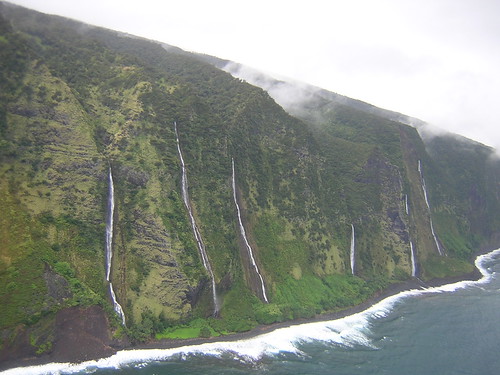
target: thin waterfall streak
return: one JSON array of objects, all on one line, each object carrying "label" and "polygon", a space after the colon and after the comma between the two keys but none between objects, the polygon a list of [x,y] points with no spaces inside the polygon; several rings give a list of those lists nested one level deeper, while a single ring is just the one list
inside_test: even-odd
[{"label": "thin waterfall streak", "polygon": [[427,194],[426,184],[425,183],[425,179],[424,179],[420,160],[418,160],[418,171],[420,176],[422,189],[423,189],[424,197],[427,207],[430,211],[430,206]]},{"label": "thin waterfall streak", "polygon": [[422,176],[422,186],[424,194],[425,201],[428,208],[430,211],[430,206],[428,198],[426,186],[425,180]]},{"label": "thin waterfall streak", "polygon": [[438,250],[439,255],[443,255],[440,245],[434,230],[432,218],[429,218],[431,231],[432,235]]},{"label": "thin waterfall streak", "polygon": [[109,283],[110,279],[111,266],[112,256],[112,249],[114,217],[114,187],[111,168],[110,166],[108,176],[108,216],[106,222],[106,247],[105,251],[106,259],[106,279]]},{"label": "thin waterfall streak", "polygon": [[408,196],[409,195],[405,194],[405,207],[406,215],[409,215],[409,209]]},{"label": "thin waterfall streak", "polygon": [[410,239],[410,251],[412,268],[412,272],[411,276],[414,277],[416,277],[416,258],[413,243]]},{"label": "thin waterfall streak", "polygon": [[112,283],[110,281],[109,285],[111,297],[112,297],[113,305],[115,311],[120,317],[122,321],[122,325],[125,326],[126,326],[126,324],[125,315],[121,306],[118,302],[114,291]]},{"label": "thin waterfall streak", "polygon": [[247,239],[246,233],[243,224],[240,210],[236,194],[235,172],[234,161],[234,157],[232,160],[232,180],[233,196],[236,207],[240,230],[242,236],[253,267],[260,280],[263,297],[266,303],[268,303],[268,300],[265,287],[264,281],[253,255],[253,251]]},{"label": "thin waterfall streak", "polygon": [[422,188],[423,189],[424,197],[428,210],[430,227],[432,235],[438,251],[439,255],[442,256],[444,255],[434,230],[433,223],[431,215],[431,211],[426,188],[425,179],[424,179],[420,160],[418,160],[418,171],[420,175]]},{"label": "thin waterfall streak", "polygon": [[106,221],[106,246],[105,250],[106,260],[106,280],[108,281],[114,310],[120,317],[124,326],[126,326],[125,315],[121,306],[118,302],[110,279],[112,260],[113,227],[114,223],[114,186],[111,168],[109,166],[108,183],[108,215]]},{"label": "thin waterfall streak", "polygon": [[351,237],[350,254],[350,258],[351,270],[353,276],[355,273],[355,231],[354,226],[355,225],[351,224]]},{"label": "thin waterfall streak", "polygon": [[189,200],[187,176],[185,164],[180,145],[176,122],[174,122],[174,127],[179,158],[180,159],[182,172],[181,181],[182,198],[188,212],[193,232],[201,257],[204,268],[206,269],[210,276],[212,288],[214,311],[214,315],[217,315],[220,309],[216,292],[216,287],[215,278],[202,238],[201,234],[195,220]]}]

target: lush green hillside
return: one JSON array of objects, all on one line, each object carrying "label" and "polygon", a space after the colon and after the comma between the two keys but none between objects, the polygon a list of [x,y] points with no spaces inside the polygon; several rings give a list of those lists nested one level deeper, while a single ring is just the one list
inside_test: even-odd
[{"label": "lush green hillside", "polygon": [[[219,335],[251,329],[259,324],[298,318],[356,305],[390,283],[411,279],[410,240],[416,245],[420,277],[427,279],[471,272],[470,256],[482,246],[497,244],[499,165],[488,148],[439,137],[424,145],[416,129],[344,103],[310,102],[307,113],[290,115],[261,89],[235,78],[194,55],[153,42],[0,3],[0,280],[1,328],[4,348],[22,341],[25,336],[36,353],[51,352],[58,312],[72,306],[100,306],[108,318],[115,340],[145,341],[155,336],[167,338]],[[109,169],[113,176],[115,192],[114,236],[111,280],[128,324],[124,328],[114,313],[105,274],[105,225],[107,210]],[[208,253],[221,309],[214,318],[210,272],[204,267],[182,194],[181,168],[174,127],[176,121],[189,187],[189,204]],[[267,291],[269,304],[262,297],[262,288],[240,231],[232,184],[232,158],[235,164],[236,195],[248,240]],[[431,218],[447,256],[439,256],[430,228]],[[418,167],[419,160],[426,180],[431,210],[427,208]],[[352,225],[355,229],[355,268],[352,276],[350,254]]]},{"label": "lush green hillside", "polygon": [[[339,138],[351,141],[376,144],[386,151],[387,156],[394,152],[396,164],[402,154],[397,154],[396,135],[389,130],[394,128],[394,121],[414,125],[423,136],[421,141],[419,135],[405,127],[400,127],[401,149],[409,184],[403,189],[413,207],[410,214],[410,230],[422,233],[430,225],[427,205],[422,194],[421,177],[418,171],[418,160],[422,162],[434,224],[437,228],[440,245],[446,250],[446,254],[462,259],[469,259],[480,248],[490,248],[496,246],[498,235],[498,170],[500,163],[494,150],[478,143],[457,135],[431,131],[432,127],[420,120],[381,108],[306,84],[278,80],[240,64],[204,55],[198,55],[198,58],[265,89],[291,114],[303,120],[312,129],[320,144],[324,143],[328,150],[326,154],[331,153],[327,132]],[[421,241],[420,261],[426,261],[425,251],[436,248],[435,241],[427,234],[413,241]],[[420,270],[429,277],[446,274],[430,260],[429,266]],[[437,264],[443,266],[442,259],[437,258]]]}]

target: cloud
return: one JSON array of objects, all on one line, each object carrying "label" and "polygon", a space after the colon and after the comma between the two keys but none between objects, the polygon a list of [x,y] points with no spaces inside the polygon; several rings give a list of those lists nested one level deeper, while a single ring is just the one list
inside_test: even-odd
[{"label": "cloud", "polygon": [[[109,0],[102,1],[70,2],[66,0],[12,0],[13,2],[44,11],[58,14],[164,42],[184,49],[213,55],[255,67],[259,70],[279,74],[382,107],[413,116],[496,147],[500,146],[498,131],[500,108],[495,101],[499,97],[500,77],[500,50],[498,46],[500,1],[439,0],[431,1],[407,0],[311,0],[307,3],[256,0],[250,4],[219,0],[215,2],[188,0],[182,2]],[[284,89],[274,94],[285,93],[293,102],[294,96]]]},{"label": "cloud", "polygon": [[426,114],[425,120],[445,128],[452,132],[458,133],[493,147],[500,149],[500,134],[499,130],[500,120],[500,108],[498,108],[498,99],[500,95],[500,81],[498,77],[481,74],[474,72],[467,71],[453,73],[434,87],[439,87],[439,92],[429,92],[430,99],[426,108],[415,109]]},{"label": "cloud", "polygon": [[297,106],[302,106],[314,97],[314,92],[318,90],[309,85],[295,81],[291,79],[287,78],[280,79],[274,78],[270,75],[241,64],[233,62],[228,62],[222,69],[235,77],[242,79],[251,84],[260,87],[268,92],[275,101],[286,109],[292,109]]}]

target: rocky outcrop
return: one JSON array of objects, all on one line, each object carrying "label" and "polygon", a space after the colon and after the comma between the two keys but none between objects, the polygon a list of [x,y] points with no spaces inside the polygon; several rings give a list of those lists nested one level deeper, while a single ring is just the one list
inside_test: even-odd
[{"label": "rocky outcrop", "polygon": [[4,330],[2,333],[4,345],[0,351],[0,368],[18,367],[50,362],[78,362],[100,358],[114,354],[117,350],[111,346],[118,344],[111,339],[107,316],[103,309],[97,306],[92,306],[87,308],[73,307],[60,310],[53,319],[46,321],[43,333],[40,329],[20,326],[10,331]]}]

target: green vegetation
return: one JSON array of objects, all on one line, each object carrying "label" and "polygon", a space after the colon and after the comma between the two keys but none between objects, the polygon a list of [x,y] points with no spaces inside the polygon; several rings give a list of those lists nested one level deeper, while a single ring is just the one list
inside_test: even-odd
[{"label": "green vegetation", "polygon": [[454,258],[448,259],[441,257],[433,256],[424,263],[423,265],[425,272],[425,274],[428,279],[437,278],[441,278],[457,276],[468,274],[472,272],[474,268],[472,264],[463,260]]},{"label": "green vegetation", "polygon": [[340,275],[331,275],[322,279],[312,276],[306,276],[299,280],[289,277],[284,283],[280,284],[276,292],[275,303],[279,306],[285,320],[307,317],[311,317],[319,313],[338,310],[358,304],[372,295],[378,290],[387,285],[386,284],[373,281],[369,283],[356,277]]},{"label": "green vegetation", "polygon": [[224,298],[228,307],[220,318],[198,318],[180,326],[169,327],[156,335],[156,339],[177,339],[201,337],[214,337],[227,334],[247,331],[255,327],[259,324],[269,324],[292,319],[309,318],[321,313],[336,311],[359,304],[387,285],[385,280],[372,280],[368,282],[353,276],[333,275],[322,279],[312,276],[303,277],[300,281],[289,276],[274,293],[273,303],[265,304],[244,290],[238,291],[238,287]]},{"label": "green vegetation", "polygon": [[[210,337],[249,330],[259,325],[307,317],[356,305],[390,284],[411,278],[410,239],[417,245],[421,276],[427,278],[454,276],[472,271],[471,256],[498,237],[500,164],[486,147],[450,137],[436,137],[425,145],[415,129],[388,119],[375,110],[368,114],[360,103],[353,105],[326,100],[310,101],[307,108],[293,118],[262,90],[235,79],[194,55],[177,49],[165,50],[161,45],[0,3],[0,256],[0,329],[12,329],[24,323],[31,331],[30,341],[39,354],[50,350],[56,311],[71,306],[101,305],[108,313],[115,338],[126,334],[133,343],[158,338]],[[211,282],[201,259],[181,193],[181,169],[173,126],[176,121],[188,178],[190,202],[212,266],[222,310],[213,318]],[[128,325],[122,328],[111,307],[104,271],[105,221],[107,213],[109,167],[113,174],[115,193],[112,281]],[[262,302],[240,234],[233,197],[231,159],[235,162],[236,188],[245,228],[267,288],[270,303]],[[433,223],[448,257],[437,257],[416,161],[422,161],[430,198]],[[350,259],[351,223],[356,229],[356,273],[351,276]],[[404,197],[409,196],[410,213],[405,212]]]},{"label": "green vegetation", "polygon": [[482,243],[487,240],[500,224],[498,214],[500,207],[497,194],[492,186],[498,182],[499,162],[492,149],[460,137],[450,135],[432,139],[429,143],[428,149],[433,159],[433,168],[430,172],[429,179],[432,183],[433,189],[432,202],[436,212],[436,224],[443,242],[450,253],[463,259],[470,260]]},{"label": "green vegetation", "polygon": [[216,337],[221,335],[213,329],[210,325],[210,321],[205,319],[195,319],[188,324],[170,328],[156,335],[156,339],[183,339],[200,337],[204,338],[211,337]]},{"label": "green vegetation", "polygon": [[1,251],[0,276],[0,283],[2,287],[0,293],[0,303],[4,306],[0,321],[0,327],[10,326],[19,322],[31,320],[35,316],[39,318],[44,305],[44,301],[47,290],[43,279],[44,263],[52,258],[51,249],[44,240],[42,231],[40,227],[13,198],[7,189],[2,189],[0,196]]}]

